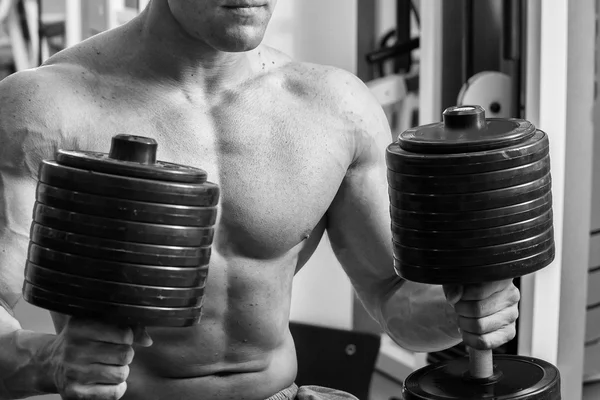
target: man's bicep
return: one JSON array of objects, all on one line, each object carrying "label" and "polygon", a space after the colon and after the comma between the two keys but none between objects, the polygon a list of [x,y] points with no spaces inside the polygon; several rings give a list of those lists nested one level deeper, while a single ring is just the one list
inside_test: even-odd
[{"label": "man's bicep", "polygon": [[367,96],[365,100],[369,104],[364,111],[365,125],[359,127],[361,131],[360,138],[357,142],[356,158],[349,170],[328,212],[328,233],[335,253],[358,291],[369,292],[373,290],[380,292],[391,285],[397,284],[399,280],[393,269],[392,242],[389,208],[389,201],[385,157],[385,152],[392,139],[387,119],[380,106]]},{"label": "man's bicep", "polygon": [[59,135],[50,115],[44,115],[44,103],[34,89],[39,86],[27,75],[14,75],[0,82],[0,156],[0,296],[8,306],[13,307],[19,299],[23,282],[33,207],[35,202],[35,196],[37,172],[41,160],[53,156],[55,144]]},{"label": "man's bicep", "polygon": [[0,296],[10,307],[14,307],[17,301],[19,300],[24,277],[24,270],[27,253],[30,226],[32,219],[32,212],[35,199],[35,190],[36,184],[34,178],[24,175],[0,170]]}]

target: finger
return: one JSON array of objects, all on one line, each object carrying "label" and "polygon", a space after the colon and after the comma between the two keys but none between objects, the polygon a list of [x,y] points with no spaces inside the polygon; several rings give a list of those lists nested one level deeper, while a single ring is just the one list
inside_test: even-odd
[{"label": "finger", "polygon": [[463,295],[463,286],[461,285],[443,285],[443,289],[446,299],[450,304],[454,306],[461,298]]},{"label": "finger", "polygon": [[494,294],[500,292],[504,290],[512,284],[512,279],[507,280],[497,281],[482,284],[474,284],[464,285],[464,289],[462,295],[461,300],[483,300],[488,298]]},{"label": "finger", "polygon": [[504,309],[497,313],[487,317],[481,318],[476,318],[458,317],[458,325],[461,331],[479,335],[491,333],[516,322],[519,314],[517,305]]},{"label": "finger", "polygon": [[149,347],[153,344],[153,340],[152,339],[148,333],[145,327],[138,325],[137,325],[133,327],[134,343],[137,345],[144,347]]},{"label": "finger", "polygon": [[85,370],[81,373],[80,380],[77,382],[87,385],[98,385],[103,384],[112,385],[116,385],[126,381],[129,375],[130,370],[129,366],[116,366],[100,364],[90,364],[85,366]]},{"label": "finger", "polygon": [[94,342],[83,350],[79,349],[76,350],[83,363],[91,364],[93,363],[110,365],[121,366],[129,365],[133,360],[135,352],[132,346],[111,344],[102,342]]},{"label": "finger", "polygon": [[460,316],[470,318],[483,318],[494,314],[504,309],[509,308],[517,304],[520,300],[520,293],[514,285],[510,285],[505,290],[498,292],[483,300],[461,300],[454,305],[455,312]]},{"label": "finger", "polygon": [[481,350],[488,350],[497,348],[508,342],[514,338],[516,333],[516,324],[514,323],[492,332],[481,335],[477,335],[469,332],[463,332],[463,340],[464,344],[470,347]]},{"label": "finger", "polygon": [[64,393],[61,393],[61,397],[65,400],[79,400],[83,399],[88,400],[117,400],[123,397],[127,388],[126,382],[123,382],[117,385],[87,385],[75,384],[71,385],[65,389]]},{"label": "finger", "polygon": [[93,363],[119,366],[128,365],[132,362],[135,354],[134,350],[131,346],[111,344],[102,342],[86,342],[85,345],[76,345],[66,346],[64,352],[64,360],[68,363],[78,365],[91,364]]},{"label": "finger", "polygon": [[79,319],[71,318],[67,326],[68,334],[75,339],[81,339],[118,344],[131,345],[133,344],[133,332],[130,327],[124,326],[120,326],[106,322],[92,319]]}]

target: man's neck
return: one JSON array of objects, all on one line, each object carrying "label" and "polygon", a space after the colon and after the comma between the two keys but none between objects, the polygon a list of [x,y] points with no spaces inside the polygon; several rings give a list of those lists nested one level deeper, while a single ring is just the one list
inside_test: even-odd
[{"label": "man's neck", "polygon": [[206,94],[215,93],[248,79],[256,69],[252,62],[256,57],[256,51],[229,53],[219,51],[192,37],[185,32],[171,14],[166,1],[153,1],[149,7],[131,23],[131,28],[136,31],[136,35],[139,39],[137,56],[144,58],[146,66],[152,74],[162,80],[168,80],[180,86],[186,87],[201,88]]}]

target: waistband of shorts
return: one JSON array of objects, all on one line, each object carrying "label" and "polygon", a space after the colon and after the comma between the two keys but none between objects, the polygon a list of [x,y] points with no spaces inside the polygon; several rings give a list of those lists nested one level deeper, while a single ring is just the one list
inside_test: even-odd
[{"label": "waistband of shorts", "polygon": [[294,400],[298,392],[298,387],[294,382],[292,385],[285,389],[284,389],[277,393],[265,400]]}]

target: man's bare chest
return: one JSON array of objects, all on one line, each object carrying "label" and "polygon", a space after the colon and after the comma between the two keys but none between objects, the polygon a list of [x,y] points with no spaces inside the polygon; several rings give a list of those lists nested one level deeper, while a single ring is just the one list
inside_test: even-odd
[{"label": "man's bare chest", "polygon": [[350,163],[349,152],[343,143],[343,127],[334,117],[314,115],[297,110],[292,106],[276,106],[266,110],[260,107],[235,107],[231,106],[213,109],[192,109],[149,106],[146,111],[124,106],[96,116],[99,123],[81,134],[80,146],[87,149],[107,152],[113,134],[122,133],[152,137],[158,141],[158,159],[206,169],[210,181],[219,184],[221,191],[215,246],[223,246],[236,253],[255,258],[270,258],[282,255],[302,241],[321,220],[335,196]]}]

